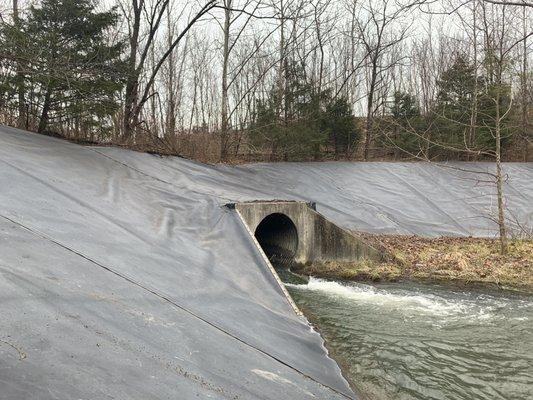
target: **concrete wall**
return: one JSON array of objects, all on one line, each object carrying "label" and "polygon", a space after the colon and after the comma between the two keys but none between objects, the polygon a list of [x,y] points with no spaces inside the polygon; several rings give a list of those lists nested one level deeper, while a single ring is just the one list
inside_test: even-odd
[{"label": "concrete wall", "polygon": [[275,213],[283,214],[290,218],[296,227],[298,236],[298,246],[295,258],[296,262],[302,263],[331,260],[346,261],[354,261],[364,258],[381,259],[380,253],[353,234],[337,226],[313,209],[309,203],[302,202],[274,201],[272,202],[254,202],[238,203],[234,206],[240,213],[251,231],[255,233],[258,226],[265,217]]}]

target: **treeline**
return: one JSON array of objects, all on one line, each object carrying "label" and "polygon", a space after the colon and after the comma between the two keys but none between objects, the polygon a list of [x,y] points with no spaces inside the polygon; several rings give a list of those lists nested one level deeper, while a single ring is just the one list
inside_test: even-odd
[{"label": "treeline", "polygon": [[533,8],[528,1],[449,0],[444,2],[384,0],[231,0],[192,2],[165,0],[118,0],[114,3],[90,0],[14,0],[0,11],[0,122],[21,128],[83,142],[113,143],[166,154],[178,154],[206,161],[367,159],[392,159],[527,160],[533,155],[531,114],[533,106],[532,52]]}]

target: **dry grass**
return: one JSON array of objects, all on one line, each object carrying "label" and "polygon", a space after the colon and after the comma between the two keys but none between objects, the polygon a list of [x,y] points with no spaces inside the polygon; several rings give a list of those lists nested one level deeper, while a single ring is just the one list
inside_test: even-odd
[{"label": "dry grass", "polygon": [[528,291],[533,291],[533,240],[510,240],[508,255],[500,255],[498,240],[473,238],[455,238],[445,237],[432,239],[416,237],[359,234],[370,244],[389,254],[384,262],[363,261],[350,263],[328,262],[299,267],[301,273],[328,278],[355,280],[389,281],[406,280],[445,282],[464,284],[491,285]]},{"label": "dry grass", "polygon": [[298,273],[325,278],[336,279],[359,281],[394,281],[399,280],[402,276],[402,269],[398,264],[387,262],[380,263],[370,260],[362,260],[357,262],[344,262],[332,261],[316,262],[309,265],[300,265],[294,268]]}]

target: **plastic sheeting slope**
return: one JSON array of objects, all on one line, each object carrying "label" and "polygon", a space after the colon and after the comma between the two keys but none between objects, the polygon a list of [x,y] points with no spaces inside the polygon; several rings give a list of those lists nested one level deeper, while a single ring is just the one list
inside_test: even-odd
[{"label": "plastic sheeting slope", "polygon": [[[341,398],[352,395],[336,364],[328,358],[321,339],[290,307],[234,213],[221,206],[232,201],[286,199],[317,201],[319,211],[346,228],[385,233],[413,233],[425,235],[493,235],[496,227],[486,216],[494,209],[493,187],[479,182],[479,175],[431,165],[412,163],[327,163],[259,164],[237,167],[204,165],[175,157],[161,157],[113,148],[89,148],[8,128],[0,128],[0,297],[2,301],[0,341],[0,398],[165,398],[288,398]],[[529,164],[507,164],[505,168],[510,177],[505,187],[509,209],[525,225],[532,224],[533,168]],[[468,169],[488,170],[491,164],[467,164]]]},{"label": "plastic sheeting slope", "polygon": [[0,135],[0,322],[0,398],[50,399],[95,398],[143,399],[178,398],[276,399],[341,398],[353,395],[335,363],[327,355],[320,336],[310,328],[304,319],[295,315],[234,213],[222,207],[223,200],[197,190],[194,186],[175,186],[116,162],[90,148],[2,127]]},{"label": "plastic sheeting slope", "polygon": [[[413,234],[425,236],[473,236],[488,237],[496,235],[498,230],[494,220],[496,209],[495,187],[487,173],[494,173],[494,164],[485,162],[433,164],[414,162],[380,162],[360,163],[338,162],[254,164],[234,167],[226,166],[208,166],[175,157],[159,157],[146,154],[140,154],[114,148],[98,148],[97,151],[150,175],[178,185],[192,185],[197,189],[227,201],[269,200],[274,199],[315,201],[319,211],[338,224],[346,228],[374,233],[395,234]],[[516,229],[517,220],[525,231],[533,231],[533,163],[504,163],[504,172],[506,179],[504,187],[508,225]]]}]

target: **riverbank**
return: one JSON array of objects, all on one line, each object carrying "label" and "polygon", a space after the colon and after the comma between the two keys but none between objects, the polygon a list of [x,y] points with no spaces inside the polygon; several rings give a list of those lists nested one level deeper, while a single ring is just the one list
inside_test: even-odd
[{"label": "riverbank", "polygon": [[474,286],[488,286],[516,290],[533,293],[533,240],[510,240],[508,253],[504,255],[499,254],[499,242],[494,239],[447,237],[433,238],[425,238],[414,236],[386,235],[358,234],[368,243],[388,255],[380,262],[369,260],[348,263],[328,262],[296,266],[295,272],[322,278],[358,281],[391,282],[410,280],[408,281],[446,283]]}]

